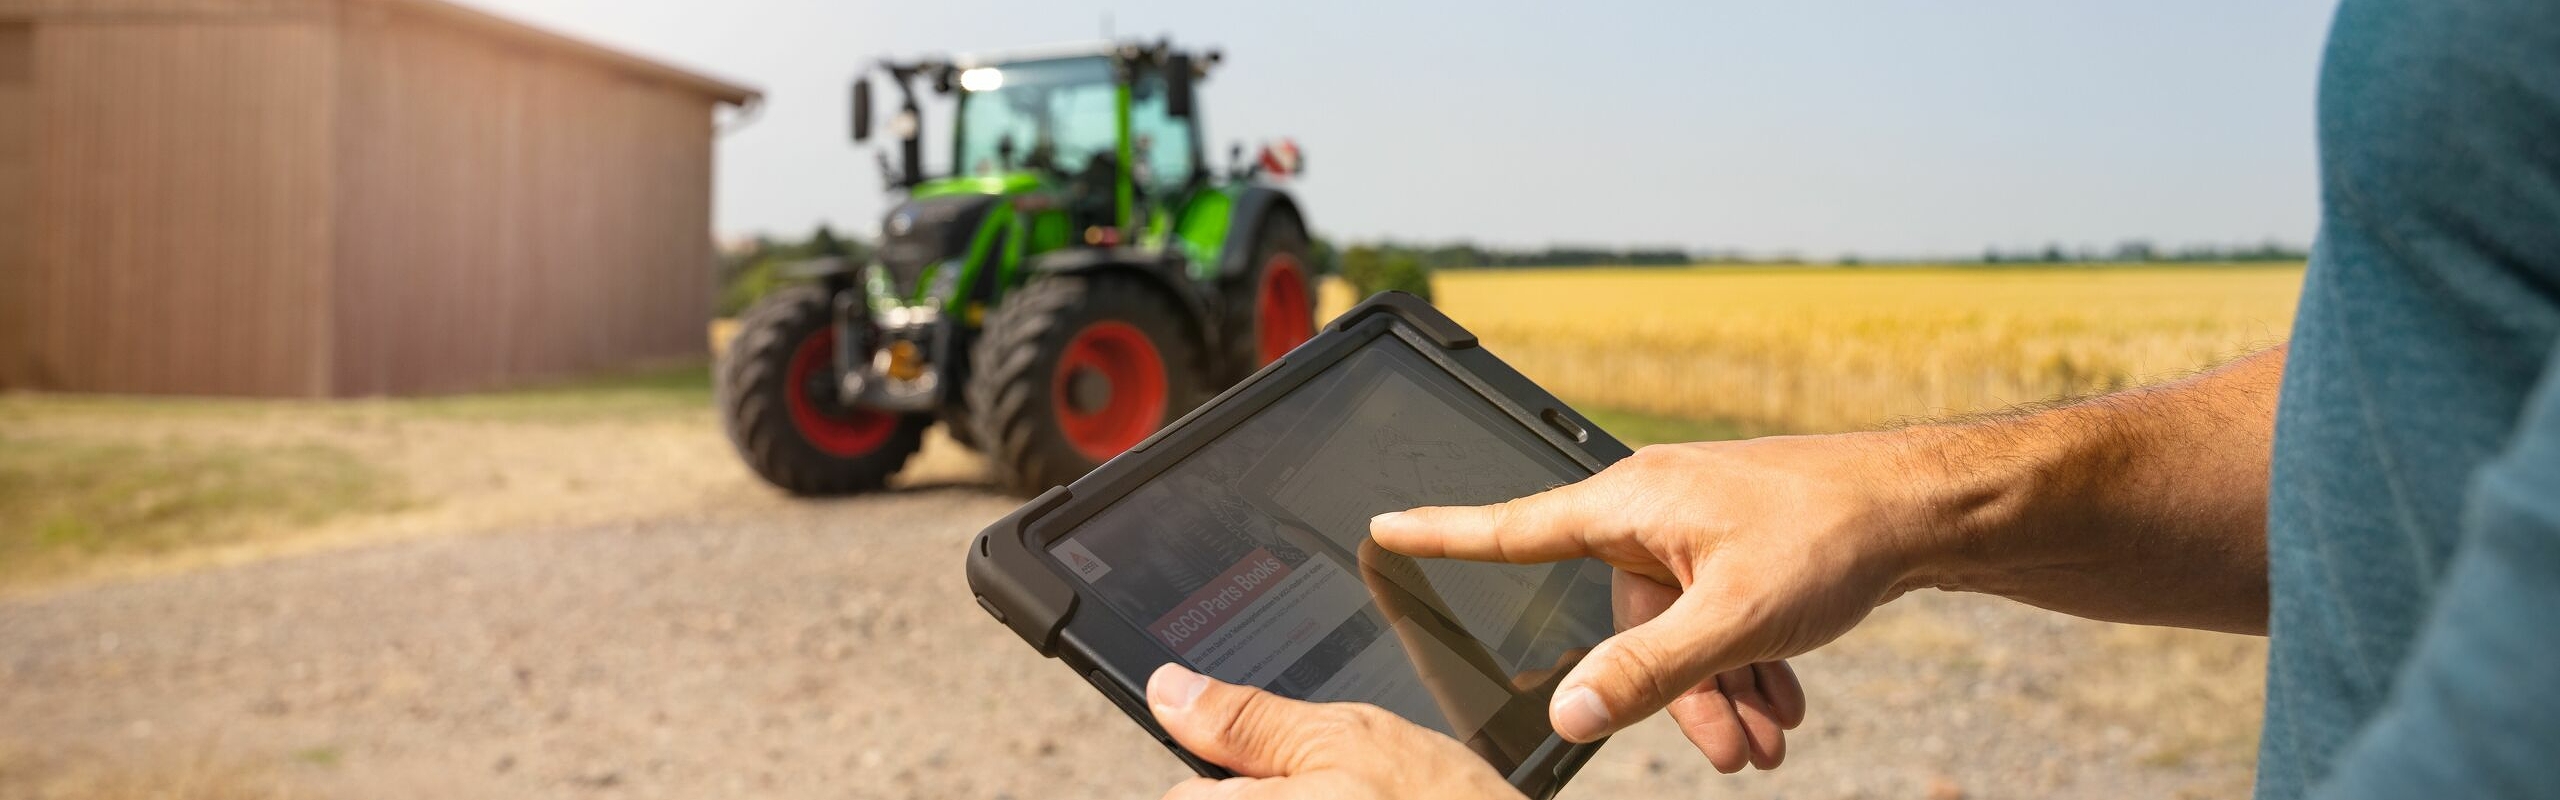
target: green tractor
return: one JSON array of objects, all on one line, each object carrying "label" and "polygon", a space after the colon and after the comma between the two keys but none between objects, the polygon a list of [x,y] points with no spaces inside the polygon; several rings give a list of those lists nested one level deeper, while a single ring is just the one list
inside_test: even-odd
[{"label": "green tractor", "polygon": [[[801,266],[806,282],[771,294],[745,315],[718,372],[718,402],[729,437],[754,472],[793,494],[834,495],[875,489],[903,466],[938,419],[954,439],[987,455],[1003,487],[1026,494],[1075,479],[1313,335],[1318,268],[1297,202],[1267,182],[1298,170],[1296,149],[1284,141],[1217,175],[1206,164],[1194,90],[1220,58],[1159,43],[1104,44],[1005,57],[881,63],[900,100],[885,131],[897,141],[897,161],[879,157],[893,191],[904,194],[884,220],[875,257],[863,264],[827,258]],[[952,99],[951,174],[925,175],[918,83]],[[853,83],[852,138],[866,142],[872,134],[872,84],[868,74]]]}]

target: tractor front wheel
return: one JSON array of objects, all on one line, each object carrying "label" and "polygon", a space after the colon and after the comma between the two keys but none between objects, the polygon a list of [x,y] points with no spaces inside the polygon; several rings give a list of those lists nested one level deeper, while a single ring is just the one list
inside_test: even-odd
[{"label": "tractor front wheel", "polygon": [[999,482],[1008,490],[1026,495],[1067,483],[1130,447],[1194,407],[1202,397],[1198,349],[1171,298],[1137,278],[1105,274],[1046,277],[1014,291],[987,319],[972,362],[976,367],[965,396]]},{"label": "tractor front wheel", "polygon": [[827,291],[817,286],[799,286],[778,291],[747,313],[717,373],[718,406],[729,438],[748,466],[766,481],[798,495],[838,495],[878,489],[920,448],[922,435],[933,417],[848,406],[838,400],[835,353],[838,343]]}]

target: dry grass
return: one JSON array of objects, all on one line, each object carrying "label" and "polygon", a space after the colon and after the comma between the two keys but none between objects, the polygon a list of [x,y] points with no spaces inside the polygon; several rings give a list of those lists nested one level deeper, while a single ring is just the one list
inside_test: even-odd
[{"label": "dry grass", "polygon": [[272,766],[224,754],[208,742],[193,746],[153,752],[140,758],[91,750],[78,750],[41,753],[21,748],[0,750],[0,800],[289,800],[306,795],[294,790],[286,776]]},{"label": "dry grass", "polygon": [[[732,452],[713,413],[708,365],[699,362],[503,392],[428,398],[334,402],[0,394],[0,598],[86,582],[153,575],[406,537],[614,522],[703,509],[782,503],[782,495],[749,474]],[[933,485],[977,479],[980,465],[937,432],[897,485]]]},{"label": "dry grass", "polygon": [[[1523,372],[1577,404],[1674,417],[1725,421],[1749,432],[1811,432],[1867,428],[1902,419],[1995,409],[2021,403],[2109,390],[2192,371],[2280,341],[2289,329],[2301,272],[2298,266],[2175,267],[1576,270],[1452,272],[1435,277],[1437,303]],[[1338,308],[1348,297],[1338,285],[1329,294]]]},{"label": "dry grass", "polygon": [[403,502],[400,491],[383,471],[336,447],[316,443],[216,446],[183,440],[115,441],[76,436],[0,434],[0,583],[62,573],[94,559],[164,554],[186,548],[237,542],[269,529],[307,527],[349,514],[397,509]]},{"label": "dry grass", "polygon": [[706,371],[698,366],[611,376],[530,390],[425,399],[330,402],[0,394],[0,597],[94,579],[153,574],[408,535],[634,517],[750,487],[726,451],[709,410]]}]

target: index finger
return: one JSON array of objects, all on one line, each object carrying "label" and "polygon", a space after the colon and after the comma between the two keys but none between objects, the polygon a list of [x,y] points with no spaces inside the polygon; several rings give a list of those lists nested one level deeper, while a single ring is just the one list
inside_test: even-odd
[{"label": "index finger", "polygon": [[1445,558],[1514,563],[1544,563],[1593,555],[1585,533],[1593,514],[1587,510],[1589,492],[1582,484],[1568,484],[1537,494],[1491,505],[1424,507],[1372,517],[1370,537],[1389,550],[1420,558]]}]

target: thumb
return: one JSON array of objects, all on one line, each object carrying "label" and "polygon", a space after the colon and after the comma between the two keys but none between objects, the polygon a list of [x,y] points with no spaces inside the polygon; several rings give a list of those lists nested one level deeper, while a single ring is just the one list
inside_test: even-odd
[{"label": "thumb", "polygon": [[1538,563],[1558,561],[1590,555],[1584,532],[1593,515],[1588,509],[1591,492],[1581,484],[1568,484],[1545,492],[1490,505],[1425,507],[1379,515],[1370,521],[1371,538],[1389,550],[1419,558],[1445,558],[1514,563]]},{"label": "thumb", "polygon": [[1575,742],[1592,742],[1658,712],[1683,693],[1721,672],[1750,663],[1753,659],[1739,650],[1739,632],[1729,625],[1725,614],[1707,609],[1697,593],[1685,594],[1660,614],[1601,642],[1560,682],[1550,704],[1551,723],[1558,735]]},{"label": "thumb", "polygon": [[1253,687],[1227,684],[1168,662],[1152,674],[1147,687],[1148,702],[1157,720],[1176,743],[1205,760],[1224,766],[1246,778],[1284,777],[1307,769],[1326,747],[1338,745],[1327,737],[1355,726],[1352,707],[1336,704],[1316,704],[1281,697]]}]

